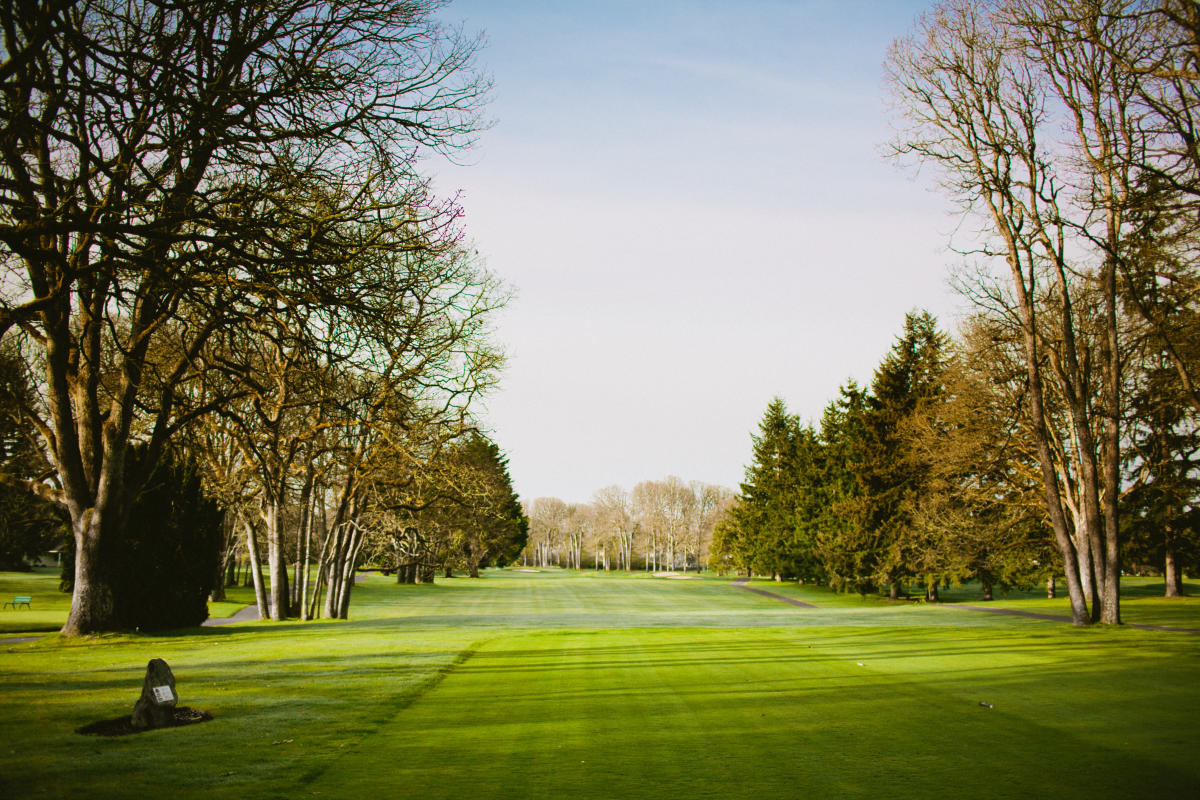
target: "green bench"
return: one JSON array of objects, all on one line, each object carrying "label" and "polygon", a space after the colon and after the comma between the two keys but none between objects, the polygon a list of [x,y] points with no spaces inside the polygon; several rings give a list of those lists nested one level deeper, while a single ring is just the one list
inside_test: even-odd
[{"label": "green bench", "polygon": [[32,596],[21,596],[14,596],[13,600],[5,603],[4,608],[12,606],[14,610],[23,605],[31,610],[31,606]]}]

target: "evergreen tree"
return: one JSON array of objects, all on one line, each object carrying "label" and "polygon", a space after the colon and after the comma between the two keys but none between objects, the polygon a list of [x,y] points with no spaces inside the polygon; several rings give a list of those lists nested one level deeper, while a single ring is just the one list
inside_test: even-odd
[{"label": "evergreen tree", "polygon": [[[860,411],[863,437],[853,453],[853,470],[859,483],[857,496],[845,505],[852,526],[846,546],[855,553],[855,578],[864,588],[887,585],[892,598],[898,596],[902,581],[914,577],[911,552],[916,533],[909,509],[915,497],[924,492],[928,471],[919,463],[907,458],[901,428],[907,418],[942,395],[947,337],[937,330],[937,320],[927,312],[907,313],[903,330],[875,372],[870,393],[865,399],[865,408]],[[926,583],[931,596],[936,596],[936,583]]]},{"label": "evergreen tree", "polygon": [[[207,599],[217,578],[223,541],[223,513],[218,504],[204,495],[197,461],[188,455],[168,452],[154,467],[138,495],[128,501],[125,523],[118,534],[105,541],[105,563],[109,565],[107,579],[113,589],[114,613],[120,629],[160,630],[196,626],[208,618]],[[145,467],[146,447],[136,446],[128,452],[127,471]],[[69,592],[74,574],[73,547],[63,563],[63,589]]]},{"label": "evergreen tree", "polygon": [[751,570],[749,555],[749,548],[745,540],[744,532],[739,523],[739,513],[737,509],[740,504],[740,498],[735,497],[727,513],[714,526],[710,548],[709,566],[720,575],[730,571],[750,574]]},{"label": "evergreen tree", "polygon": [[792,503],[794,517],[792,538],[788,555],[791,575],[803,581],[824,582],[828,576],[821,558],[819,545],[822,526],[829,522],[825,512],[829,507],[829,493],[827,485],[827,449],[814,427],[810,424],[798,428],[795,451],[795,494]]},{"label": "evergreen tree", "polygon": [[1124,501],[1122,520],[1127,532],[1125,554],[1134,562],[1149,563],[1164,575],[1164,594],[1169,597],[1183,596],[1183,570],[1200,567],[1200,509],[1195,508],[1200,492],[1200,432],[1194,407],[1187,403],[1177,372],[1161,357],[1159,363],[1142,374],[1142,385],[1132,398],[1131,442],[1132,458],[1128,468],[1134,483]]},{"label": "evergreen tree", "polygon": [[478,577],[480,566],[502,566],[512,562],[524,548],[528,539],[529,521],[524,512],[508,471],[508,460],[497,445],[476,431],[445,454],[440,464],[443,497],[425,515],[436,519],[439,528],[449,532],[450,544],[449,564],[465,569],[471,577]]},{"label": "evergreen tree", "polygon": [[869,446],[866,420],[868,412],[868,394],[851,380],[839,390],[839,398],[826,406],[820,426],[823,460],[820,482],[823,504],[818,510],[815,522],[818,555],[830,586],[839,591],[869,592],[874,590],[873,576],[867,558],[868,552],[861,548],[855,516],[859,509],[862,490],[858,475],[859,465],[866,459]]},{"label": "evergreen tree", "polygon": [[752,463],[747,466],[738,501],[731,510],[729,523],[721,532],[721,551],[737,567],[775,576],[793,575],[795,567],[791,552],[796,530],[795,503],[797,488],[797,451],[800,428],[796,417],[788,413],[784,401],[776,396],[769,404],[760,423],[758,434],[753,436]]}]

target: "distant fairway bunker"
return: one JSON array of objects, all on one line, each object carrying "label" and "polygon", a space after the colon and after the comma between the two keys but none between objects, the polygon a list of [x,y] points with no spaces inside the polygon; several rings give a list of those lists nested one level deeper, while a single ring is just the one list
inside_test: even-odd
[{"label": "distant fairway bunker", "polygon": [[701,576],[697,575],[682,574],[674,571],[661,571],[652,573],[652,576],[656,578],[660,578],[680,580],[701,580]]}]

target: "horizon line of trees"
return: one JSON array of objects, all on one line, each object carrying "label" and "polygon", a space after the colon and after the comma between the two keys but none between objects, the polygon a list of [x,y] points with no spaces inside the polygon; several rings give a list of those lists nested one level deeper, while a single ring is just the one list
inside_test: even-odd
[{"label": "horizon line of trees", "polygon": [[706,569],[713,529],[727,512],[733,493],[727,488],[698,481],[686,482],[673,475],[659,481],[641,481],[630,492],[615,484],[596,491],[591,503],[567,503],[556,497],[539,497],[527,504],[525,512],[529,520],[529,539],[521,554],[522,565],[538,567],[559,566],[575,569],[669,571]]}]

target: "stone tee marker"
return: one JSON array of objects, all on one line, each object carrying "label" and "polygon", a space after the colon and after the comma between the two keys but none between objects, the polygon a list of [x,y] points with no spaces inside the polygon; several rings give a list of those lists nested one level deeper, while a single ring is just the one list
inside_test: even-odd
[{"label": "stone tee marker", "polygon": [[135,704],[131,718],[132,727],[139,730],[167,727],[173,724],[175,708],[178,701],[178,696],[175,690],[175,679],[170,668],[164,660],[156,658],[148,662],[141,695]]},{"label": "stone tee marker", "polygon": [[147,665],[141,695],[134,706],[132,714],[114,719],[94,722],[76,729],[78,734],[110,737],[128,735],[163,728],[184,726],[212,720],[214,716],[208,712],[177,705],[179,700],[172,671],[163,659],[154,658]]}]

